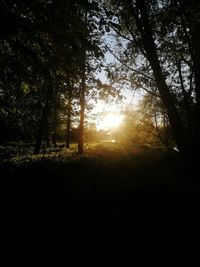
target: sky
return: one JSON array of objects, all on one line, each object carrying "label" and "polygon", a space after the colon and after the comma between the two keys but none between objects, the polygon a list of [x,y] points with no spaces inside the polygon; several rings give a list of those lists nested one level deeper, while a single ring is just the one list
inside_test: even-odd
[{"label": "sky", "polygon": [[[127,108],[127,106],[130,106],[134,110],[137,106],[139,102],[142,97],[138,92],[131,90],[131,88],[127,89],[127,85],[126,88],[122,88],[121,93],[124,97],[123,100],[118,103],[109,104],[104,101],[100,100],[98,100],[96,104],[94,106],[93,110],[91,111],[94,115],[100,113],[105,115],[101,117],[95,116],[93,117],[96,117],[96,125],[101,125],[103,118],[104,117],[108,116],[110,112],[110,114],[114,114],[120,116],[122,112],[123,109]],[[104,37],[104,42],[114,51],[117,44],[113,34],[109,33]],[[105,64],[116,63],[119,61],[113,56],[111,52],[107,51],[105,54]],[[103,69],[97,74],[97,78],[103,83],[107,83],[109,84],[106,73],[104,69]]]},{"label": "sky", "polygon": [[[113,55],[116,47],[118,48],[119,46],[119,44],[115,36],[115,33],[111,28],[110,31],[105,33],[102,40],[103,42],[113,53],[108,50],[107,51],[105,54],[105,62],[106,64],[119,63],[119,62],[115,56]],[[140,94],[136,92],[133,92],[130,87],[130,90],[126,90],[125,88],[122,88],[122,93],[125,98],[124,99],[124,104],[128,104],[137,105],[139,101],[141,98]],[[98,78],[104,83],[108,82],[105,71],[102,69],[101,73],[99,73]],[[120,42],[122,46],[126,49],[127,42],[125,39],[121,39]]]},{"label": "sky", "polygon": [[[118,109],[122,109],[122,107],[130,105],[133,106],[137,106],[138,103],[142,96],[138,93],[137,92],[130,89],[124,88],[123,90],[123,87],[121,92],[124,97],[123,101],[121,103],[115,104],[107,104],[103,101],[99,100],[98,101],[93,110],[93,112],[115,112],[120,110]],[[109,82],[106,76],[106,72],[102,69],[100,73],[97,74],[97,78],[99,78],[100,79],[102,83],[109,83]],[[116,62],[116,60],[113,55],[109,52],[108,51],[105,55],[105,59],[106,63],[111,63]]]}]

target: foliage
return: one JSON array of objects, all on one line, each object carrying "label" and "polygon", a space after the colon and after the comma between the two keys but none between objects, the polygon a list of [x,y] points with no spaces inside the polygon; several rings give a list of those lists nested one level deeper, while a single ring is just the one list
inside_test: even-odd
[{"label": "foliage", "polygon": [[199,22],[198,17],[200,5],[194,6],[193,1],[137,1],[105,1],[106,11],[111,11],[110,16],[106,16],[112,32],[116,36],[118,44],[116,51],[112,52],[117,59],[121,64],[121,68],[118,66],[112,66],[114,75],[112,79],[116,79],[128,80],[133,88],[140,88],[153,95],[161,98],[162,104],[166,110],[169,120],[173,136],[181,151],[186,151],[198,146],[199,142],[199,120],[197,115],[199,108],[199,59],[199,38],[197,33],[199,28]]},{"label": "foliage", "polygon": [[[171,140],[176,143],[180,151],[186,153],[194,148],[198,150],[200,127],[199,119],[200,109],[200,78],[199,25],[199,4],[194,9],[194,1],[148,1],[144,0],[124,1],[99,1],[77,0],[43,1],[9,0],[0,2],[0,20],[2,24],[9,25],[8,21],[12,22],[13,27],[4,28],[0,30],[0,118],[1,127],[0,143],[4,144],[8,141],[22,141],[35,142],[34,152],[38,154],[44,141],[50,146],[66,136],[68,140],[66,146],[69,146],[69,138],[72,127],[79,125],[78,135],[83,144],[84,126],[87,124],[91,109],[99,99],[107,100],[108,104],[113,98],[122,101],[121,88],[136,90],[144,90],[151,97],[145,96],[142,106],[137,116],[141,119],[136,128],[130,119],[129,135],[131,135],[131,127],[141,133],[145,128],[165,145],[170,146]],[[113,55],[118,63],[110,64],[104,69],[108,74],[109,83],[105,84],[96,78],[96,74],[104,66],[103,57],[107,51]],[[132,137],[141,141],[134,132]],[[135,120],[134,114],[132,120]]]},{"label": "foliage", "polygon": [[[80,77],[82,70],[82,53],[83,47],[87,47],[88,60],[86,68],[88,73],[92,71],[96,68],[93,59],[102,56],[100,45],[99,33],[96,25],[97,23],[99,9],[98,4],[94,1],[90,2],[86,1],[27,1],[24,0],[20,1],[1,1],[1,20],[4,25],[10,20],[14,23],[15,27],[4,30],[0,33],[1,76],[0,83],[0,121],[2,126],[1,135],[1,142],[12,140],[27,140],[32,141],[36,139],[48,139],[51,135],[56,136],[62,120],[61,115],[63,112],[64,104],[69,96],[69,90],[73,91],[73,98],[78,98],[79,90]],[[76,87],[69,88],[68,79],[72,80]],[[84,20],[84,13],[88,13],[88,17],[87,26]]]}]

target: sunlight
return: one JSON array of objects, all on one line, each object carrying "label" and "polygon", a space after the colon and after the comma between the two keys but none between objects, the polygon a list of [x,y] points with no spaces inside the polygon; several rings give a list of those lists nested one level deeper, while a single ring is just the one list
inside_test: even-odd
[{"label": "sunlight", "polygon": [[102,120],[100,120],[97,126],[98,131],[99,130],[103,129],[104,130],[108,130],[113,128],[117,128],[121,124],[123,120],[123,116],[121,115],[110,113],[104,116]]}]

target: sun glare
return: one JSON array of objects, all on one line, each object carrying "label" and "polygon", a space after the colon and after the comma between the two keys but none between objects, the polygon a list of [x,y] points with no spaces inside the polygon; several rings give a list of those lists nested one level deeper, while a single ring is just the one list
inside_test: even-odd
[{"label": "sun glare", "polygon": [[104,129],[105,130],[114,129],[112,128],[117,128],[121,124],[123,120],[123,116],[121,115],[113,114],[112,113],[105,115],[105,116],[101,121],[100,120],[97,126],[98,130]]}]

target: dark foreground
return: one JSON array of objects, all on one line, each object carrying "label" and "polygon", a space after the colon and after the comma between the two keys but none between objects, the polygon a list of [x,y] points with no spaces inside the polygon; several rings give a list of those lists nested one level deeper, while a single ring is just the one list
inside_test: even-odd
[{"label": "dark foreground", "polygon": [[178,158],[177,154],[168,154],[155,151],[133,151],[129,152],[112,148],[97,148],[88,150],[88,155],[81,157],[74,156],[67,160],[55,160],[44,159],[36,163],[25,163],[18,166],[12,164],[1,167],[1,236],[0,241],[3,248],[1,258],[4,266],[10,265],[31,266],[47,266],[51,264],[56,266],[180,266],[184,263],[188,266],[199,266],[199,211],[200,188],[190,168]]}]

